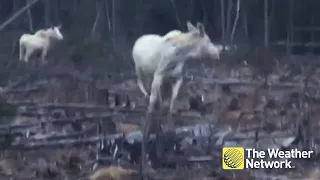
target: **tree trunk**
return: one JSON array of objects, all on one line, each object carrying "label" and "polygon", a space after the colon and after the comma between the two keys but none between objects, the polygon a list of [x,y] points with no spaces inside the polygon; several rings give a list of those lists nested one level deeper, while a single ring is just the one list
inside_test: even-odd
[{"label": "tree trunk", "polygon": [[137,0],[135,17],[135,21],[137,25],[136,27],[137,27],[136,31],[135,32],[135,36],[140,36],[142,32],[144,23],[144,16],[143,16],[145,11],[144,10],[143,4],[143,0]]},{"label": "tree trunk", "polygon": [[228,4],[227,15],[227,26],[226,33],[227,31],[228,42],[230,42],[231,28],[231,20],[232,16],[233,2],[232,0],[228,0]]},{"label": "tree trunk", "polygon": [[234,36],[236,31],[237,24],[238,24],[240,9],[241,3],[240,5],[240,0],[237,0],[236,12],[236,16],[234,22],[232,30],[230,37],[230,42],[233,43]]},{"label": "tree trunk", "polygon": [[50,23],[50,1],[48,0],[44,0],[44,6],[45,20],[45,27],[48,28]]},{"label": "tree trunk", "polygon": [[247,37],[245,38],[249,38],[248,25],[247,8],[248,5],[246,0],[244,0],[243,2],[242,0],[242,5],[240,13],[241,14],[240,17],[242,20],[242,24],[245,36]]},{"label": "tree trunk", "polygon": [[221,8],[221,29],[222,37],[222,41],[225,45],[225,2],[224,0],[220,0]]},{"label": "tree trunk", "polygon": [[117,36],[116,31],[116,6],[117,8],[116,3],[118,0],[112,0],[112,44],[115,49],[116,45],[116,34]]},{"label": "tree trunk", "polygon": [[268,23],[269,25],[268,9],[268,0],[264,0],[264,44],[266,48],[269,46],[269,27]]},{"label": "tree trunk", "polygon": [[293,1],[289,1],[288,4],[289,2],[289,22],[287,28],[288,28],[287,31],[287,41],[286,48],[287,54],[290,54],[291,52],[291,45],[293,38],[292,30],[293,22],[293,8],[294,6]]},{"label": "tree trunk", "polygon": [[95,20],[92,28],[91,35],[92,37],[96,35],[96,31],[100,18],[103,8],[102,3],[98,0],[96,2],[96,12],[97,12]]},{"label": "tree trunk", "polygon": [[107,0],[102,1],[104,2],[104,11],[105,17],[107,21],[108,29],[108,36],[110,37],[112,31],[111,27],[112,29],[111,16],[110,14],[109,1]]},{"label": "tree trunk", "polygon": [[[13,5],[12,12],[16,12],[19,8],[18,0],[13,0]],[[16,28],[20,25],[17,25],[20,23],[16,22],[14,24],[13,22],[14,28]]]},{"label": "tree trunk", "polygon": [[57,24],[58,21],[59,23],[59,0],[54,0],[56,1],[52,1],[51,5],[53,8],[53,19],[54,23],[53,24],[51,23],[50,22],[51,26]]},{"label": "tree trunk", "polygon": [[[30,8],[32,7],[28,8],[27,15],[28,13],[28,21],[29,25],[28,23],[29,27],[29,31],[31,32],[34,32],[33,24],[33,20]],[[31,0],[27,0],[26,3],[27,4],[28,4],[32,1]]]}]

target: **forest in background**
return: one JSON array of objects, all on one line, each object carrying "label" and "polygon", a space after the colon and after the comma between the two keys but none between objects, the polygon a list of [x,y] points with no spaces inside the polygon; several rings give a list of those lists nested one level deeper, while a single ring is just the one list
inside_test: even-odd
[{"label": "forest in background", "polygon": [[[5,26],[0,26],[1,34],[12,31],[25,32],[33,32],[42,28],[57,24],[62,24],[67,43],[72,52],[70,56],[79,59],[87,54],[98,56],[106,56],[124,60],[130,58],[130,51],[135,40],[141,35],[150,33],[163,34],[173,29],[185,30],[187,19],[195,23],[199,21],[204,23],[207,32],[214,42],[227,44],[250,45],[275,45],[290,46],[302,48],[303,46],[312,51],[319,45],[315,42],[320,41],[317,25],[320,24],[320,20],[317,16],[317,0],[300,1],[296,0],[287,0],[283,1],[269,0],[260,1],[252,0],[140,0],[133,1],[121,0],[27,0],[1,0],[0,5],[0,22],[4,22],[14,15],[29,3],[33,5]],[[15,39],[20,38],[17,34]]]}]

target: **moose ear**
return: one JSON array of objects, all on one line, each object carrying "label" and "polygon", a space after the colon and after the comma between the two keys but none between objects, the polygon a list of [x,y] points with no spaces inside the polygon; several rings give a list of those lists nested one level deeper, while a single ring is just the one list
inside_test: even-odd
[{"label": "moose ear", "polygon": [[205,31],[204,27],[202,23],[198,22],[197,25],[197,29],[199,30],[200,34],[200,36],[204,36],[205,35]]},{"label": "moose ear", "polygon": [[193,24],[189,21],[187,21],[187,25],[188,31],[195,31],[196,29],[196,27],[192,25]]}]

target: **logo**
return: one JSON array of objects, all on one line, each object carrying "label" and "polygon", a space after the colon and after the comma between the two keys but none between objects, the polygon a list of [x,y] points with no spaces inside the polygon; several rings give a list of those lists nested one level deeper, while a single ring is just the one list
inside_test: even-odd
[{"label": "logo", "polygon": [[240,147],[226,147],[222,149],[222,165],[223,169],[228,170],[239,170],[244,169],[244,148]]}]

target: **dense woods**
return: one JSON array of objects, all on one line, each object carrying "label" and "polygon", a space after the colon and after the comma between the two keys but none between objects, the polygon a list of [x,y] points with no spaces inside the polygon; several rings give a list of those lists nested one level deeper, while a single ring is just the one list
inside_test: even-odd
[{"label": "dense woods", "polygon": [[305,44],[309,47],[315,46],[320,37],[317,33],[317,25],[320,24],[316,9],[318,1],[312,0],[305,1],[289,0],[284,1],[268,0],[263,1],[241,0],[188,0],[184,1],[180,0],[167,0],[163,1],[153,0],[139,0],[135,1],[115,0],[97,0],[93,1],[83,0],[34,0],[4,0],[0,2],[0,19],[2,23],[7,20],[29,3],[33,3],[31,8],[21,13],[21,15],[10,21],[7,26],[1,26],[1,32],[20,30],[18,31],[31,32],[55,24],[63,24],[63,33],[66,33],[70,44],[74,45],[89,37],[93,37],[100,40],[111,49],[114,54],[117,54],[117,58],[128,58],[128,54],[133,42],[138,36],[148,33],[154,33],[163,34],[173,29],[177,29],[186,30],[185,21],[190,20],[193,22],[200,21],[204,23],[208,33],[213,40],[217,42],[242,44],[247,43],[279,45],[286,43],[296,47],[302,47],[299,43]]}]

